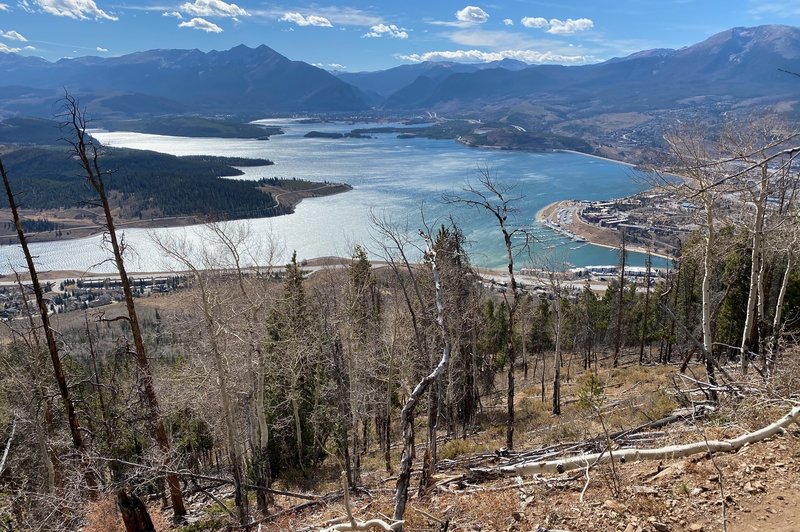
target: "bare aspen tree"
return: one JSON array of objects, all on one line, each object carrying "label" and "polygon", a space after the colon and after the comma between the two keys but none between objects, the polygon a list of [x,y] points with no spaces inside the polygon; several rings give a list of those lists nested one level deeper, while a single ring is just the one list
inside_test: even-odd
[{"label": "bare aspen tree", "polygon": [[772,373],[784,326],[783,319],[783,307],[795,263],[796,255],[800,241],[800,210],[797,203],[797,197],[800,186],[800,174],[791,159],[781,174],[777,184],[777,215],[780,221],[778,225],[774,240],[773,249],[779,256],[785,254],[785,265],[774,307],[768,358],[767,363],[767,371]]},{"label": "bare aspen tree", "polygon": [[[358,425],[365,419],[365,402],[369,393],[360,365],[367,371],[377,372],[377,368],[364,352],[365,345],[357,331],[360,312],[354,310],[353,278],[362,276],[353,272],[358,269],[362,275],[370,271],[366,255],[361,255],[357,249],[346,273],[349,281],[343,282],[344,273],[339,269],[325,268],[315,273],[315,278],[325,277],[315,288],[312,296],[319,308],[321,351],[328,365],[328,392],[323,391],[323,397],[328,398],[330,413],[323,407],[329,420],[333,421],[333,434],[337,450],[336,458],[343,472],[348,490],[356,487],[360,482],[360,462],[362,450]],[[359,260],[360,255],[366,262]]]},{"label": "bare aspen tree", "polygon": [[[383,250],[384,257],[399,286],[411,324],[416,351],[422,357],[428,357],[428,367],[435,364],[434,351],[429,348],[428,330],[426,326],[430,320],[429,306],[422,294],[422,288],[418,278],[418,269],[413,266],[407,253],[410,248],[415,247],[409,238],[407,229],[396,228],[389,220],[380,219],[373,213],[371,217],[372,225],[378,233],[378,242]],[[431,392],[428,397],[428,467],[423,469],[424,473],[420,485],[425,486],[431,466],[435,466],[436,458],[438,407],[438,400],[436,392]],[[413,422],[410,426],[411,434],[410,458],[413,459],[414,445]],[[413,408],[410,412],[413,421]]]},{"label": "bare aspen tree", "polygon": [[342,392],[348,399],[347,405],[352,447],[350,453],[351,463],[349,480],[354,487],[360,481],[361,459],[368,449],[369,426],[372,417],[385,418],[381,396],[385,386],[381,379],[385,362],[383,358],[384,351],[380,335],[381,313],[381,296],[365,249],[358,244],[353,250],[351,262],[347,269],[347,281],[344,285],[343,309],[341,320],[343,331],[346,377],[342,379],[342,385],[346,380],[348,389]]},{"label": "bare aspen tree", "polygon": [[625,284],[625,274],[627,257],[626,238],[626,233],[623,228],[620,232],[620,243],[619,254],[620,258],[619,285],[619,290],[617,306],[616,323],[614,341],[614,353],[612,363],[613,368],[618,366],[620,351],[623,340],[623,322],[624,306]]},{"label": "bare aspen tree", "polygon": [[63,368],[54,331],[50,324],[49,312],[39,280],[33,257],[30,251],[19,214],[18,206],[5,169],[0,159],[0,171],[19,241],[25,258],[40,316],[45,337],[60,395],[65,408],[73,446],[79,454],[83,463],[84,477],[90,489],[95,489],[97,485],[97,479],[89,464],[88,452],[83,441],[78,418]]},{"label": "bare aspen tree", "polygon": [[[682,132],[666,136],[671,156],[676,160],[677,166],[675,172],[683,177],[682,181],[676,182],[674,178],[662,175],[661,185],[685,198],[701,202],[704,215],[703,275],[701,286],[703,347],[708,381],[712,386],[716,386],[715,362],[713,358],[712,310],[711,280],[714,274],[713,261],[717,239],[717,220],[719,205],[725,192],[723,187],[713,187],[723,171],[718,164],[713,164],[714,159],[708,150],[706,139],[693,133]],[[716,400],[716,392],[712,390],[712,395]]]},{"label": "bare aspen tree", "polygon": [[772,336],[770,340],[770,345],[767,370],[772,371],[775,361],[776,353],[779,347],[780,340],[783,330],[783,307],[795,263],[797,250],[800,243],[800,220],[796,211],[791,212],[793,213],[785,215],[790,219],[781,232],[784,239],[784,244],[785,262],[784,269],[774,307],[774,312],[772,326]]},{"label": "bare aspen tree", "polygon": [[[88,182],[97,195],[102,208],[105,221],[106,236],[111,246],[114,260],[123,290],[129,323],[134,342],[136,360],[140,369],[149,418],[154,428],[156,443],[169,461],[171,448],[153,383],[153,378],[136,310],[132,291],[124,260],[124,250],[118,238],[108,197],[104,177],[108,174],[100,168],[100,149],[95,140],[86,132],[87,124],[85,114],[74,97],[67,93],[65,100],[66,126],[74,136],[69,141],[85,173]],[[186,511],[177,474],[171,473],[166,475],[174,515],[179,516],[185,515]]]},{"label": "bare aspen tree", "polygon": [[551,320],[551,326],[553,330],[554,344],[554,354],[553,358],[554,368],[552,406],[552,415],[561,415],[561,368],[563,364],[562,355],[562,349],[565,319],[563,306],[564,300],[563,287],[555,272],[551,270],[549,274],[550,285],[550,289],[553,295],[553,314]]},{"label": "bare aspen tree", "polygon": [[[250,229],[250,224],[213,222],[207,225],[226,260],[224,266],[233,268],[242,300],[251,306],[251,312],[244,312],[246,334],[249,342],[248,360],[253,366],[253,389],[250,395],[253,412],[249,419],[251,427],[252,466],[254,482],[257,486],[269,488],[272,482],[269,451],[269,430],[265,405],[266,355],[260,336],[256,333],[263,305],[258,299],[252,284],[248,284],[244,269],[245,260],[254,266],[256,277],[260,277],[261,269],[269,270],[274,263],[278,248],[272,235],[267,235],[267,240],[261,246],[254,242],[255,238]],[[271,494],[265,490],[256,490],[256,503],[259,511],[266,513],[270,502]]]},{"label": "bare aspen tree", "polygon": [[436,322],[441,334],[443,346],[440,360],[433,370],[416,385],[403,407],[401,413],[401,425],[403,432],[403,449],[395,494],[395,505],[393,519],[398,522],[403,519],[407,501],[412,462],[412,452],[414,436],[413,429],[414,410],[422,395],[433,385],[446,369],[451,355],[451,342],[447,330],[442,292],[442,286],[437,264],[437,258],[430,235],[422,234],[426,244],[426,261],[430,266],[435,289],[435,300],[437,312]]},{"label": "bare aspen tree", "polygon": [[646,266],[645,277],[646,289],[644,303],[644,307],[642,319],[642,326],[640,334],[640,342],[639,363],[640,365],[644,364],[644,349],[648,334],[649,334],[649,317],[650,299],[651,285],[652,261],[652,255],[649,247],[648,246],[646,258]]},{"label": "bare aspen tree", "polygon": [[[740,348],[742,374],[746,374],[757,330],[765,321],[766,304],[765,279],[766,260],[764,250],[765,236],[767,229],[768,202],[775,192],[782,176],[789,172],[795,157],[800,153],[800,147],[793,145],[798,135],[783,132],[774,120],[763,118],[744,124],[730,124],[723,133],[721,156],[727,158],[728,173],[722,180],[736,185],[742,201],[752,207],[752,217],[748,227],[751,238],[750,275],[745,320]],[[766,354],[760,349],[762,360],[766,367]]]},{"label": "bare aspen tree", "polygon": [[188,242],[176,243],[154,238],[155,242],[163,253],[176,261],[192,275],[198,294],[198,306],[201,311],[205,330],[216,373],[217,386],[222,406],[227,448],[234,485],[234,498],[240,524],[245,525],[249,519],[249,506],[245,486],[245,469],[236,435],[237,433],[234,420],[234,400],[231,396],[226,359],[223,350],[222,344],[227,326],[220,318],[224,308],[229,307],[228,302],[221,300],[226,290],[214,290],[214,276],[219,264],[212,248],[204,247],[197,253]]},{"label": "bare aspen tree", "polygon": [[509,365],[507,376],[507,403],[506,448],[512,450],[514,444],[516,351],[513,337],[515,315],[521,298],[518,289],[514,268],[514,248],[513,239],[517,234],[527,235],[524,229],[511,227],[509,217],[516,213],[515,202],[522,198],[510,195],[510,188],[499,183],[488,168],[480,169],[477,186],[467,185],[464,196],[447,194],[443,198],[445,202],[473,207],[488,213],[495,218],[503,238],[506,255],[509,280],[508,290],[502,293],[507,311],[507,325],[509,333],[506,340],[506,358]]}]

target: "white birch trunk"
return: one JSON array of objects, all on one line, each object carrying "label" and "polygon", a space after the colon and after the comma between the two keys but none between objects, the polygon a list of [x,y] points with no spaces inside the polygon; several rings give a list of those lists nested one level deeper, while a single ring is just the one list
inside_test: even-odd
[{"label": "white birch trunk", "polygon": [[703,346],[707,356],[711,356],[713,347],[713,338],[711,328],[711,316],[712,308],[710,284],[713,273],[712,264],[712,257],[714,253],[715,238],[714,217],[714,210],[713,199],[707,199],[705,204],[706,214],[707,231],[704,254],[704,266],[702,283],[701,287],[702,299],[702,318]]},{"label": "white birch trunk", "polygon": [[[800,405],[775,422],[759,430],[728,440],[712,440],[680,445],[675,445],[652,449],[642,449],[634,448],[613,450],[613,459],[618,463],[634,462],[644,460],[660,460],[680,458],[700,453],[730,452],[740,449],[745,445],[754,443],[775,435],[784,432],[786,427],[800,418]],[[526,463],[498,468],[491,472],[498,472],[507,476],[530,475],[538,473],[551,472],[560,473],[571,470],[584,469],[588,466],[599,465],[610,461],[612,455],[608,452],[585,454],[559,460]]]},{"label": "white birch trunk", "polygon": [[766,188],[768,182],[767,167],[762,165],[762,176],[760,196],[755,202],[756,209],[753,227],[750,280],[745,322],[740,350],[741,354],[741,365],[742,373],[746,374],[748,369],[749,356],[756,319],[756,305],[759,295],[759,278],[761,274],[761,249],[763,237],[763,223],[765,211],[767,193]]}]

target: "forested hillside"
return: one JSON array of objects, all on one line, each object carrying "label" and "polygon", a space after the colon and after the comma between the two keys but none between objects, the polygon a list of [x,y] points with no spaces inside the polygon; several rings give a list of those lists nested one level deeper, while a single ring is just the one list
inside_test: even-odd
[{"label": "forested hillside", "polygon": [[[104,166],[111,174],[108,184],[109,191],[120,193],[115,203],[125,206],[127,217],[137,218],[159,216],[214,215],[226,218],[238,218],[284,214],[286,210],[277,205],[269,193],[260,193],[258,182],[219,178],[223,176],[237,176],[243,173],[232,166],[259,166],[271,163],[265,160],[197,156],[179,157],[153,152],[114,148],[104,158]],[[71,162],[65,149],[49,147],[18,148],[3,157],[15,189],[20,191],[20,207],[39,210],[77,207],[86,205],[92,195],[77,166]],[[8,208],[8,200],[0,200],[0,206]]]},{"label": "forested hillside", "polygon": [[[510,254],[507,272],[479,272],[471,266],[468,243],[452,221],[411,234],[373,216],[379,262],[357,244],[348,259],[276,265],[271,235],[255,235],[244,222],[207,224],[201,248],[175,238],[155,237],[161,253],[175,261],[178,271],[160,278],[63,281],[35,290],[42,312],[34,319],[12,319],[5,334],[2,409],[8,453],[1,466],[9,489],[1,508],[18,528],[121,530],[122,516],[154,519],[159,527],[188,531],[256,528],[349,530],[375,519],[396,530],[439,527],[500,529],[511,519],[521,528],[552,527],[569,513],[560,504],[576,506],[571,518],[588,530],[644,523],[656,530],[693,525],[704,528],[746,517],[741,509],[776,486],[780,476],[738,466],[738,452],[752,463],[769,464],[755,449],[796,446],[796,419],[796,317],[800,309],[800,279],[794,262],[798,237],[794,137],[775,129],[765,145],[763,123],[738,124],[737,136],[671,136],[673,177],[660,184],[696,204],[698,230],[685,240],[670,269],[627,270],[624,248],[617,270],[583,278],[554,269],[530,269],[524,254]],[[507,223],[515,205],[513,192],[486,173],[463,192],[442,199],[470,207],[497,227],[497,236],[513,252],[525,243],[525,229]],[[24,300],[11,287],[3,288],[7,317],[25,317]],[[60,336],[42,341],[38,318],[52,320]],[[418,264],[407,261],[416,248],[425,251]],[[659,459],[663,466],[632,463],[647,459]],[[54,365],[68,347],[60,375]],[[258,267],[246,266],[249,257],[258,257]]]}]

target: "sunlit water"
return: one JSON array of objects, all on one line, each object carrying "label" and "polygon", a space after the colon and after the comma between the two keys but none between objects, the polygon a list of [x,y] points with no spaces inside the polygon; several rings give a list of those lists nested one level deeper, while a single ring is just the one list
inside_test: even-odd
[{"label": "sunlit water", "polygon": [[[605,199],[629,195],[645,187],[628,167],[613,162],[571,153],[537,153],[475,149],[448,140],[398,139],[396,134],[380,134],[371,139],[307,139],[302,136],[310,130],[344,132],[363,125],[343,124],[304,124],[290,120],[265,120],[261,123],[282,126],[287,134],[274,136],[268,141],[233,139],[173,137],[126,132],[93,132],[94,136],[109,146],[145,149],[177,155],[210,155],[266,158],[275,162],[274,166],[243,168],[245,180],[266,177],[296,178],[347,183],[355,188],[349,192],[329,197],[304,200],[292,215],[247,221],[253,235],[270,235],[282,248],[276,262],[285,262],[295,249],[300,259],[334,255],[348,256],[358,242],[379,258],[381,249],[370,221],[371,214],[407,227],[413,236],[426,223],[430,226],[447,223],[451,214],[467,236],[472,264],[496,268],[504,265],[505,253],[497,222],[489,213],[441,202],[443,192],[458,192],[468,183],[475,183],[480,171],[488,169],[502,185],[514,186],[509,195],[520,197],[514,203],[517,210],[511,225],[530,229],[540,242],[529,253],[519,254],[518,266],[534,265],[562,269],[571,265],[614,264],[619,261],[615,250],[568,241],[534,222],[535,213],[547,204],[560,199]],[[101,264],[108,255],[99,236],[81,239],[32,244],[41,269],[109,272],[115,269],[109,262]],[[156,271],[171,267],[145,229],[125,229],[123,238],[132,251],[127,260],[130,271]],[[24,264],[18,246],[4,246],[0,248],[0,271]],[[156,230],[159,235],[201,241],[200,231],[193,227]],[[644,256],[632,253],[628,261],[633,265],[644,264]]]}]

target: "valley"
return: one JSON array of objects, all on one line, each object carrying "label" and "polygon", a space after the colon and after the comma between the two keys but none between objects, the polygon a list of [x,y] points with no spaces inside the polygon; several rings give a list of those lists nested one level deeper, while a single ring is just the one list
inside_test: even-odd
[{"label": "valley", "polygon": [[790,5],[742,1],[677,3],[503,2],[480,6],[444,2],[284,4],[198,0],[152,5],[41,0],[0,2],[0,170],[4,187],[0,208],[0,529],[96,532],[431,531],[643,532],[786,531],[798,529],[800,333],[800,132],[800,15]]}]

